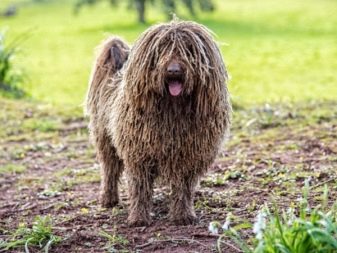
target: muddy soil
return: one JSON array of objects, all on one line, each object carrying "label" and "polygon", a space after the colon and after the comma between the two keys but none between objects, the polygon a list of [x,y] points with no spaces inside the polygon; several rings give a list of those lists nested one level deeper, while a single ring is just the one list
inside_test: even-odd
[{"label": "muddy soil", "polygon": [[[124,181],[121,182],[121,205],[112,209],[101,209],[97,202],[99,189],[99,167],[95,160],[94,148],[89,144],[86,127],[87,123],[78,108],[56,109],[50,106],[27,102],[4,101],[0,101],[1,114],[0,119],[0,240],[8,241],[21,222],[30,226],[36,216],[50,215],[53,221],[54,233],[62,238],[61,242],[51,247],[50,252],[217,252],[216,245],[219,235],[213,235],[208,230],[208,226],[211,221],[224,222],[229,211],[235,218],[232,225],[245,221],[253,222],[258,211],[264,205],[271,205],[274,201],[282,208],[286,208],[300,197],[304,181],[309,178],[311,189],[309,199],[312,205],[319,201],[324,185],[328,184],[330,191],[329,199],[331,204],[337,197],[337,104],[333,102],[267,106],[234,110],[233,125],[231,136],[215,162],[200,183],[194,203],[199,220],[198,224],[187,226],[175,226],[167,219],[168,189],[158,185],[153,198],[153,224],[148,227],[131,228],[126,225],[127,209],[127,191]],[[228,238],[224,238],[221,248],[223,252],[239,252],[236,245]],[[244,238],[253,237],[251,229],[241,231]],[[19,247],[5,252],[23,252],[25,248]],[[36,247],[30,247],[30,252],[42,252]],[[109,233],[113,239],[108,240],[104,233]]]}]

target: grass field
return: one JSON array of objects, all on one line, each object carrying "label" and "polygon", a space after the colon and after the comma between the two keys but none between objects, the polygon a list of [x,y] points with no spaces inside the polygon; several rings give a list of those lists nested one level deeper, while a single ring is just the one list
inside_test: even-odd
[{"label": "grass field", "polygon": [[[299,231],[290,216],[284,216],[290,210],[304,214],[298,222],[309,227],[298,246],[308,247],[310,237],[314,243],[318,231],[323,231],[326,236],[317,236],[325,242],[333,237],[334,251],[337,247],[337,109],[337,29],[337,0],[217,0],[218,8],[214,14],[199,14],[197,21],[206,25],[215,32],[232,78],[229,87],[236,105],[245,105],[234,108],[230,137],[206,175],[201,180],[193,203],[200,221],[196,225],[176,226],[168,221],[169,188],[156,185],[153,198],[153,223],[148,227],[133,228],[126,225],[128,202],[126,177],[120,181],[120,203],[113,209],[101,208],[97,200],[100,187],[99,165],[95,159],[95,150],[88,140],[88,119],[84,117],[81,109],[96,45],[108,34],[118,34],[132,43],[148,26],[166,18],[154,6],[148,11],[148,25],[137,25],[135,13],[122,6],[113,10],[105,3],[89,8],[84,8],[78,17],[73,15],[73,0],[52,0],[37,4],[30,0],[0,0],[0,12],[11,2],[22,2],[17,16],[6,19],[0,15],[0,29],[8,29],[9,40],[24,34],[30,34],[21,46],[21,50],[14,62],[26,71],[30,81],[24,87],[30,94],[33,101],[0,98],[0,252],[38,252],[45,245],[44,252],[67,252],[220,252],[235,253],[240,252],[237,238],[230,237],[220,228],[220,234],[210,234],[209,225],[217,222],[221,225],[231,216],[230,229],[236,229],[252,250],[256,243],[255,224],[257,214],[267,206],[282,214],[284,224],[269,223],[268,227],[272,232],[265,231],[263,240],[270,237],[270,244],[274,246],[279,237],[276,227],[294,243]],[[316,221],[316,230],[312,230],[305,216],[317,207],[333,215],[333,220]],[[316,249],[286,252],[337,252]],[[182,10],[180,17],[187,19],[191,17]],[[302,212],[294,208],[300,204]],[[326,224],[334,229],[325,229]]]},{"label": "grass field", "polygon": [[[267,1],[253,0],[232,0],[230,1],[217,1],[217,11],[212,14],[199,14],[197,21],[206,25],[215,32],[232,78],[229,87],[234,100],[242,104],[252,104],[270,102],[333,99],[337,97],[337,20],[337,2],[332,0]],[[84,8],[78,17],[73,15],[71,1],[53,1],[48,4],[31,4],[21,7],[17,16],[6,19],[0,17],[0,29],[8,28],[8,37],[12,38],[28,31],[30,35],[22,45],[22,52],[16,59],[17,64],[24,67],[30,79],[26,87],[34,99],[60,104],[78,105],[82,103],[93,58],[93,48],[108,34],[118,34],[132,43],[148,25],[140,25],[135,22],[136,16],[133,11],[127,11],[124,5],[117,9],[112,9],[103,3],[92,8]],[[158,9],[151,8],[148,12],[149,25],[165,19]],[[0,9],[4,8],[11,0],[1,0]],[[191,18],[182,12],[182,18]]]}]

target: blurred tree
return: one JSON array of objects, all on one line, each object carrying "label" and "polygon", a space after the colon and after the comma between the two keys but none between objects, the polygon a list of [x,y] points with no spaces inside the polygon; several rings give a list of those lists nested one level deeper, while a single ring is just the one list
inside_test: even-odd
[{"label": "blurred tree", "polygon": [[[202,11],[209,12],[213,11],[215,7],[212,0],[128,0],[128,8],[133,8],[137,10],[138,16],[138,21],[141,23],[145,23],[145,12],[147,4],[159,4],[162,6],[163,10],[167,15],[169,17],[176,11],[178,3],[182,3],[189,11],[194,17],[196,14],[196,8],[198,8]],[[85,5],[92,5],[104,1],[109,1],[112,6],[116,6],[121,1],[115,0],[77,0],[75,7],[75,13],[78,13],[81,8]]]}]

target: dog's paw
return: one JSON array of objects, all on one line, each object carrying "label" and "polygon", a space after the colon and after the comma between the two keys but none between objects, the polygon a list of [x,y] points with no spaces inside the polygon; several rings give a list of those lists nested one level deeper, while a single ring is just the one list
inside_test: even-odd
[{"label": "dog's paw", "polygon": [[146,217],[138,215],[129,215],[127,222],[130,227],[138,227],[149,226],[151,223],[152,222],[150,217]]},{"label": "dog's paw", "polygon": [[176,225],[187,225],[196,224],[198,223],[198,219],[195,214],[191,214],[183,213],[184,214],[174,215],[169,216],[171,217],[170,220]]},{"label": "dog's paw", "polygon": [[100,203],[102,207],[107,208],[111,208],[116,206],[117,205],[119,201],[118,202],[118,197],[112,197],[110,194],[109,196],[105,194],[102,194],[100,197]]}]

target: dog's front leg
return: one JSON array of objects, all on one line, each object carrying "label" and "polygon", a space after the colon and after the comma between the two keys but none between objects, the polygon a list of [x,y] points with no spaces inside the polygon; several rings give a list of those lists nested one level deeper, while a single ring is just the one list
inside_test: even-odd
[{"label": "dog's front leg", "polygon": [[198,180],[194,175],[188,175],[176,181],[171,183],[171,199],[169,216],[171,221],[178,225],[187,225],[192,224],[197,222],[197,218],[194,211],[193,201],[195,188]]},{"label": "dog's front leg", "polygon": [[129,175],[129,201],[130,203],[128,219],[128,224],[131,226],[147,226],[151,224],[150,209],[151,211],[152,203],[153,186],[154,180],[154,175],[153,175],[145,169],[144,169],[141,174],[137,175]]}]

